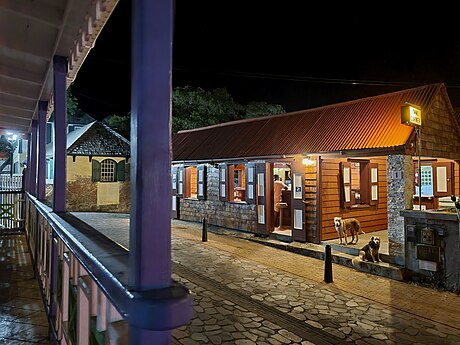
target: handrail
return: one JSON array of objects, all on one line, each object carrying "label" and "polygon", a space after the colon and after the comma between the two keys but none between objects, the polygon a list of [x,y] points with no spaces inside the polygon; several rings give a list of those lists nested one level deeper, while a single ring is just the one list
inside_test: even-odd
[{"label": "handrail", "polygon": [[[130,324],[139,328],[151,330],[169,330],[186,324],[191,318],[193,314],[192,303],[189,290],[183,286],[173,281],[170,287],[145,291],[130,291],[126,276],[129,269],[129,252],[125,249],[98,232],[90,226],[80,221],[77,228],[71,224],[73,216],[68,213],[56,213],[50,208],[39,201],[33,196],[27,193],[28,198],[38,212],[50,225],[54,233],[63,243],[84,268],[123,318],[128,319]],[[117,271],[119,275],[111,273]]]},{"label": "handrail", "polygon": [[[128,308],[129,300],[134,297],[117,277],[110,272],[112,271],[127,272],[128,268],[128,252],[108,239],[104,242],[104,247],[111,246],[122,254],[126,255],[126,260],[117,263],[123,265],[123,267],[118,267],[117,270],[111,270],[111,268],[106,266],[97,258],[74,236],[79,230],[74,227],[63,219],[60,214],[54,213],[50,208],[28,193],[27,195],[36,207],[37,211],[47,220],[55,232],[81,264],[110,300],[117,310],[124,318],[128,318]],[[92,245],[96,244],[92,239]],[[122,249],[125,253],[121,253]]]}]

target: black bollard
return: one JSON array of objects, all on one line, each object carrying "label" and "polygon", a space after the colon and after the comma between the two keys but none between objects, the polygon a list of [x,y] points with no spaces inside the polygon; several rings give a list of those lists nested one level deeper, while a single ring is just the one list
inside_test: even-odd
[{"label": "black bollard", "polygon": [[203,226],[202,231],[202,242],[207,242],[207,230],[208,226],[207,223],[207,219],[204,217],[202,221]]},{"label": "black bollard", "polygon": [[330,245],[326,245],[325,250],[325,258],[324,277],[324,281],[327,283],[331,283],[333,282],[332,271],[332,262],[331,247]]}]

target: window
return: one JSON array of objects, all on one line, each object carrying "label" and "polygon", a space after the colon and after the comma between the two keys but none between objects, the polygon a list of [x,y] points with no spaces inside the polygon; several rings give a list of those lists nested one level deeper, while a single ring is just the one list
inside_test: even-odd
[{"label": "window", "polygon": [[197,167],[195,166],[185,167],[185,184],[184,197],[189,198],[193,198],[197,199]]},{"label": "window", "polygon": [[92,182],[108,182],[125,181],[125,160],[122,160],[117,163],[114,159],[105,159],[100,162],[95,159],[92,159]]},{"label": "window", "polygon": [[100,181],[103,182],[112,182],[116,181],[115,175],[116,169],[116,162],[110,159],[107,159],[101,162],[101,172]]},{"label": "window", "polygon": [[219,172],[219,180],[220,186],[219,195],[221,201],[227,201],[242,202],[246,201],[246,177],[245,164],[221,164]]},{"label": "window", "polygon": [[419,181],[421,185],[421,197],[429,197],[433,196],[438,197],[443,197],[450,196],[454,192],[453,162],[421,161],[421,178],[419,179],[418,161],[414,161],[414,172],[415,176],[414,183],[414,195],[419,196]]},{"label": "window", "polygon": [[365,205],[377,205],[378,201],[378,168],[377,164],[362,160],[356,161],[342,162],[340,170],[341,174],[341,183],[342,207],[346,208],[351,207],[359,207]]},{"label": "window", "polygon": [[206,174],[207,170],[207,166],[205,165],[191,166],[179,166],[173,167],[173,192],[176,191],[176,196],[179,197],[192,198],[200,200],[206,200],[206,191],[207,187],[206,182],[207,177]]}]

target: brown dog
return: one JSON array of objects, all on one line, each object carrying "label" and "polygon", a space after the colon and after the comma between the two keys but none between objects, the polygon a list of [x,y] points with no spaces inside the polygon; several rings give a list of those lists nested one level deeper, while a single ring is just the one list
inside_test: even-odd
[{"label": "brown dog", "polygon": [[358,236],[361,232],[361,234],[366,234],[361,228],[360,222],[357,219],[353,218],[342,219],[341,217],[334,217],[334,225],[340,239],[340,244],[342,244],[342,234],[345,240],[345,244],[348,245],[347,240],[347,231],[350,231],[352,237],[352,241],[350,243],[352,245],[356,234],[356,244],[358,241]]}]

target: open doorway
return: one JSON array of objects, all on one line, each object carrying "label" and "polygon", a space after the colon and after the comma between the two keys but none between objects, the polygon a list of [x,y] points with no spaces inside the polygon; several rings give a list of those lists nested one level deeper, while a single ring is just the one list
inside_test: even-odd
[{"label": "open doorway", "polygon": [[273,201],[274,205],[273,210],[273,216],[274,222],[271,223],[274,225],[273,233],[286,236],[292,236],[291,211],[291,201],[292,197],[291,190],[292,183],[291,176],[291,164],[284,162],[275,162],[273,165]]}]

